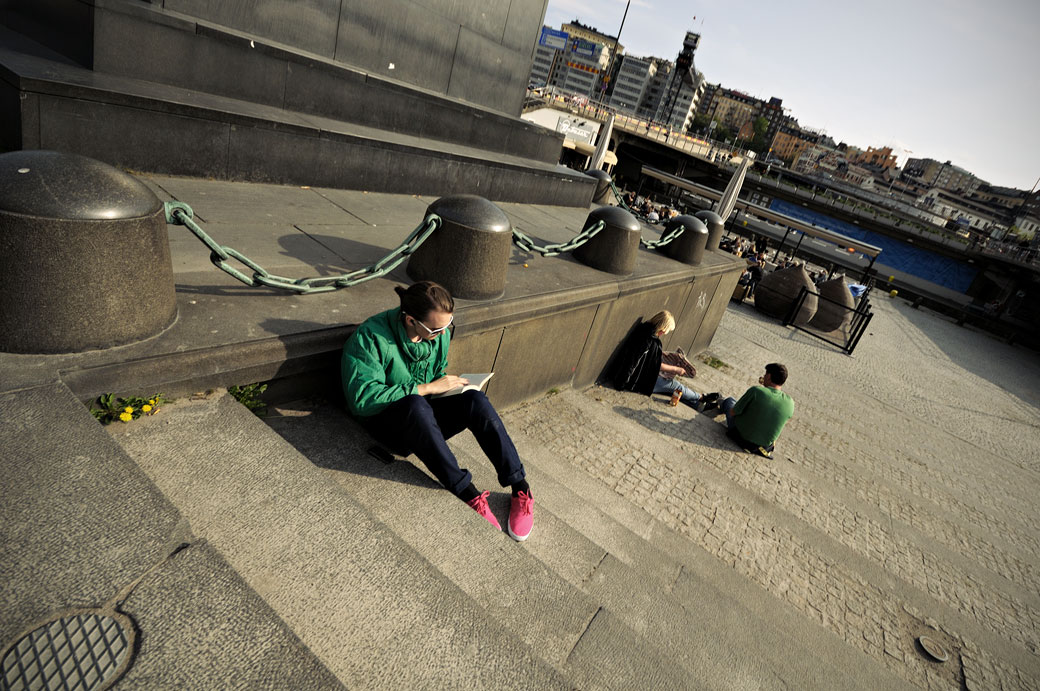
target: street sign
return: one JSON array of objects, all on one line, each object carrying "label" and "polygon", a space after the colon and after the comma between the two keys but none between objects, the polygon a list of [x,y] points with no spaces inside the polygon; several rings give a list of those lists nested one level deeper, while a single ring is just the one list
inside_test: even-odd
[{"label": "street sign", "polygon": [[571,44],[571,50],[574,54],[588,58],[594,58],[598,44],[579,38],[574,38]]},{"label": "street sign", "polygon": [[569,37],[568,33],[551,29],[543,26],[542,29],[539,44],[547,47],[554,48],[558,50],[565,50]]}]

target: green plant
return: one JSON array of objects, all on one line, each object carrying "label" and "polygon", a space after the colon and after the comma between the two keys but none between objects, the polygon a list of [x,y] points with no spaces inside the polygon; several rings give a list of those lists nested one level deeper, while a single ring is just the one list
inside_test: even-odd
[{"label": "green plant", "polygon": [[549,397],[556,395],[560,393],[560,389],[557,387],[552,387],[546,392],[546,396]]},{"label": "green plant", "polygon": [[242,386],[230,386],[227,391],[233,398],[259,417],[266,415],[267,409],[267,404],[260,398],[267,388],[267,384],[254,383]]},{"label": "green plant", "polygon": [[160,392],[148,398],[133,396],[117,397],[112,393],[106,393],[99,396],[94,403],[89,405],[90,411],[95,418],[104,425],[119,421],[126,423],[145,415],[153,415],[160,411],[162,405],[169,401]]},{"label": "green plant", "polygon": [[728,364],[721,360],[713,356],[707,355],[702,355],[701,358],[702,362],[715,369],[720,369],[724,367],[728,367]]}]

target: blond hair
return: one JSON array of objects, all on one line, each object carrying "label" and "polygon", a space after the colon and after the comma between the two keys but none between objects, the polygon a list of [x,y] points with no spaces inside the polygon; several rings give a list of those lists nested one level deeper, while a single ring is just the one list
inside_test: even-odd
[{"label": "blond hair", "polygon": [[675,329],[675,320],[672,314],[668,310],[664,310],[659,312],[649,319],[649,323],[653,325],[655,333],[660,332],[668,333]]}]

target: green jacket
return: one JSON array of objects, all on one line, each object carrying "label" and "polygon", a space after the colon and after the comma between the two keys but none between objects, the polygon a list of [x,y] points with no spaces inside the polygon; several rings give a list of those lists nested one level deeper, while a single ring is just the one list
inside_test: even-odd
[{"label": "green jacket", "polygon": [[444,376],[451,334],[447,330],[433,341],[423,340],[415,344],[408,339],[401,316],[401,308],[396,308],[373,316],[366,320],[346,342],[343,348],[341,363],[342,385],[349,411],[355,416],[366,417],[377,414],[394,402],[417,392],[417,387]]}]

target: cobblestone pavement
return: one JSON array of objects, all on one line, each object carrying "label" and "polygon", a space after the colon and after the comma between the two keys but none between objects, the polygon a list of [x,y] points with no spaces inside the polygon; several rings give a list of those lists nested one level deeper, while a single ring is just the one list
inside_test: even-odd
[{"label": "cobblestone pavement", "polygon": [[[877,300],[876,315],[854,358],[758,314],[746,305],[728,311],[708,353],[726,363],[718,368],[701,365],[693,388],[739,396],[773,360],[787,363],[791,377],[785,388],[796,400],[796,411],[770,460],[740,452],[724,437],[722,420],[665,405],[664,401],[598,387],[555,395],[506,414],[509,429],[538,438],[562,459],[567,459],[713,554],[728,565],[920,687],[930,689],[1040,689],[1040,523],[1035,512],[1040,489],[1040,362],[1033,352],[1012,347],[886,296]],[[915,640],[925,633],[954,651],[945,665],[927,661]]]}]

